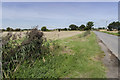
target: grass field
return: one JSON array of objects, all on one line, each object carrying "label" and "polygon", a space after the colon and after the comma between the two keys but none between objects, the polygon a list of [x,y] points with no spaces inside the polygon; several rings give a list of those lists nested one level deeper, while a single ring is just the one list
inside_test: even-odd
[{"label": "grass field", "polygon": [[117,31],[100,31],[108,34],[117,35],[115,36],[120,36],[120,33]]},{"label": "grass field", "polygon": [[[45,56],[43,55],[42,57],[44,58],[40,59],[36,59],[35,63],[32,66],[28,65],[27,61],[24,62],[13,75],[14,77],[21,78],[53,78],[51,77],[58,78],[105,78],[105,69],[103,65],[101,60],[104,54],[101,50],[97,42],[96,36],[92,31],[91,34],[84,37],[84,33],[82,34],[78,34],[75,36],[62,39],[54,40],[54,42],[58,44],[60,47],[56,49],[52,53]],[[48,41],[49,43],[51,42],[49,41]]]}]

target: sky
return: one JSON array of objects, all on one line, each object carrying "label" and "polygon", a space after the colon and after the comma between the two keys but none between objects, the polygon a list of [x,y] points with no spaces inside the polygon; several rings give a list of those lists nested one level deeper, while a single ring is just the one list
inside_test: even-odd
[{"label": "sky", "polygon": [[0,0],[3,2],[118,2],[120,0]]},{"label": "sky", "polygon": [[9,27],[16,28],[29,28],[33,27],[37,25],[39,25],[39,28],[43,27],[41,26],[45,26],[49,29],[62,28],[69,27],[70,24],[75,24],[79,26],[83,24],[84,24],[85,26],[88,21],[93,21],[95,25],[93,26],[96,27],[102,27],[106,26],[106,21],[108,25],[110,22],[117,21],[118,19],[118,2],[3,2],[2,5],[2,27],[5,28]]}]

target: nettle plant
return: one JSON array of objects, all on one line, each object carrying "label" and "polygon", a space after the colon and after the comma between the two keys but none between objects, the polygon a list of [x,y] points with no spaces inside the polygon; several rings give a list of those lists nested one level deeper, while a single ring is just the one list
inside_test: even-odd
[{"label": "nettle plant", "polygon": [[19,68],[20,64],[21,64],[25,61],[28,61],[29,64],[35,63],[34,62],[37,58],[41,58],[41,55],[44,55],[49,53],[50,51],[49,46],[50,48],[50,46],[46,39],[44,38],[43,37],[43,32],[40,31],[36,28],[35,28],[33,29],[32,30],[27,32],[25,37],[17,39],[17,37],[21,36],[20,35],[12,34],[13,33],[8,33],[7,36],[3,37],[2,42],[3,42],[2,47],[2,61],[3,73],[3,77],[8,78],[12,77],[12,74]]}]

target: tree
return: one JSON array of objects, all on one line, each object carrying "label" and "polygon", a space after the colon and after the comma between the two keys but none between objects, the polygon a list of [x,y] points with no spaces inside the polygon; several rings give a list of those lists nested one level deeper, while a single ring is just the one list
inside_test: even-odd
[{"label": "tree", "polygon": [[44,26],[40,29],[43,31],[47,31],[47,30],[46,26]]},{"label": "tree", "polygon": [[2,29],[2,31],[5,31],[5,29]]},{"label": "tree", "polygon": [[79,30],[84,30],[85,26],[86,25],[81,25],[79,28]]},{"label": "tree", "polygon": [[66,31],[67,31],[67,28],[62,29]]},{"label": "tree", "polygon": [[15,31],[21,31],[21,29],[20,28],[16,28]]},{"label": "tree", "polygon": [[91,30],[92,26],[94,26],[94,22],[88,22],[86,26],[87,28],[87,30]]},{"label": "tree", "polygon": [[9,27],[5,30],[9,31],[13,31],[13,29]]},{"label": "tree", "polygon": [[107,29],[104,27],[100,27],[97,29]]},{"label": "tree", "polygon": [[72,24],[68,27],[72,30],[77,30],[78,28],[79,27],[73,24]]},{"label": "tree", "polygon": [[61,30],[59,27],[58,31],[60,32]]},{"label": "tree", "polygon": [[120,30],[120,22],[118,20],[117,22],[113,22],[108,25],[108,28],[111,32],[113,29]]}]

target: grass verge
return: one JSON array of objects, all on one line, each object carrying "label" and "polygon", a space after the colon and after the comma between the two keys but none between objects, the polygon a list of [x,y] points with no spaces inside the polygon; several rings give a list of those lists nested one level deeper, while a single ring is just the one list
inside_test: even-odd
[{"label": "grass verge", "polygon": [[100,31],[102,32],[113,35],[120,36],[120,32],[116,33],[109,32],[105,31]]},{"label": "grass verge", "polygon": [[85,34],[80,34],[73,37],[68,38],[55,41],[57,43],[61,46],[60,47],[56,49],[50,54],[44,56],[43,54],[42,57],[44,58],[38,59],[37,58],[33,65],[30,66],[26,60],[13,75],[13,77],[20,78],[55,78],[105,78],[105,69],[102,63],[101,59],[103,56],[104,55],[99,46],[97,42],[95,34],[92,31],[91,34],[84,37],[85,36],[80,36]]}]

